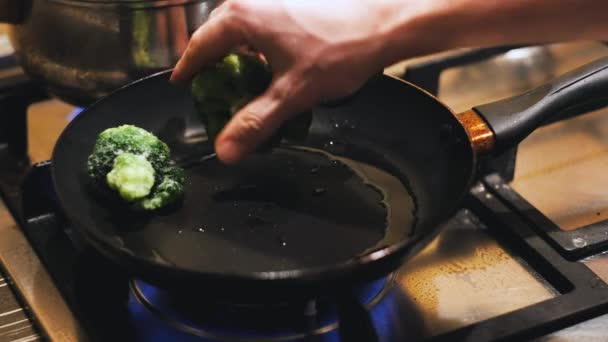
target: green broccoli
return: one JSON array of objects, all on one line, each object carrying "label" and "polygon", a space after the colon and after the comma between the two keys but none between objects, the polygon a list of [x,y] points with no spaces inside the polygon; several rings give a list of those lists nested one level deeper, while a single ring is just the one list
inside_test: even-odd
[{"label": "green broccoli", "polygon": [[[264,92],[272,82],[272,74],[268,66],[255,57],[236,53],[230,53],[219,62],[212,66],[205,68],[194,77],[191,87],[191,92],[201,120],[206,127],[207,134],[210,140],[214,141],[222,129],[234,114],[250,101]],[[277,135],[271,139],[271,143],[276,143],[284,137],[292,139],[303,139],[306,135],[312,118],[311,113],[303,113],[284,125]]]},{"label": "green broccoli", "polygon": [[172,166],[164,169],[162,173],[162,180],[152,191],[150,195],[136,202],[136,206],[145,210],[154,210],[159,209],[169,204],[177,201],[183,194],[183,188],[185,180],[185,175],[182,168]]},{"label": "green broccoli", "polygon": [[94,148],[88,159],[87,169],[89,175],[97,185],[106,186],[110,189],[116,191],[120,197],[137,208],[147,210],[159,209],[177,200],[183,195],[184,173],[182,169],[171,165],[170,150],[166,144],[151,133],[141,128],[130,125],[124,125],[107,129],[98,135]]},{"label": "green broccoli", "polygon": [[106,175],[111,171],[114,166],[114,160],[119,154],[128,153],[144,156],[152,165],[155,170],[159,170],[166,166],[170,160],[170,149],[165,143],[149,132],[141,128],[131,125],[123,125],[104,130],[98,137],[92,153],[88,159],[88,173],[97,182],[102,183],[106,181]]},{"label": "green broccoli", "polygon": [[128,153],[124,153],[117,156],[114,160],[114,166],[111,172],[107,173],[107,182],[110,188],[118,191],[121,197],[130,202],[147,196],[151,191],[155,181],[155,171],[151,164],[144,156]]}]

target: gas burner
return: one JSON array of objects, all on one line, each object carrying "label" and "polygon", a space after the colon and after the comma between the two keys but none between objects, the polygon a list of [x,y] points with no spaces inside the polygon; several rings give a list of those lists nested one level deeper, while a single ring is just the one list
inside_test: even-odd
[{"label": "gas burner", "polygon": [[[164,326],[164,332],[159,336],[159,331],[155,331],[156,336],[170,337],[181,341],[202,338],[214,341],[294,341],[309,338],[336,338],[338,331],[338,313],[334,302],[324,299],[265,305],[241,305],[214,303],[208,300],[194,299],[190,296],[170,294],[150,284],[140,280],[131,280],[129,308],[134,323],[145,325],[147,329],[136,329],[147,335],[143,340],[156,340],[149,332],[150,320],[156,320],[165,323],[156,325],[156,330]],[[389,291],[393,280],[392,276],[371,283],[355,291],[356,297],[370,312],[372,316],[382,315],[385,310],[374,310],[375,306],[380,302]]]}]

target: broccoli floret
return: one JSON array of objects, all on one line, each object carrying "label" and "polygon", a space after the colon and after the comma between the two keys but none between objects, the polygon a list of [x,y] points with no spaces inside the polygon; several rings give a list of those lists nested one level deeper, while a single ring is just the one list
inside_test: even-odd
[{"label": "broccoli floret", "polygon": [[107,182],[110,188],[119,192],[122,198],[130,202],[144,197],[148,195],[152,189],[155,179],[155,171],[151,163],[147,161],[145,157],[128,153],[123,153],[115,158],[113,170],[107,174]]},{"label": "broccoli floret", "polygon": [[185,175],[183,169],[176,167],[168,167],[163,170],[162,177],[162,181],[153,189],[151,194],[137,202],[136,206],[145,210],[155,210],[163,207],[180,199],[183,195],[183,190],[185,179]]},{"label": "broccoli floret", "polygon": [[[234,53],[230,53],[219,62],[209,67],[205,68],[194,77],[191,87],[191,92],[200,118],[205,126],[209,140],[214,141],[220,132],[233,115],[254,98],[262,94],[270,85],[272,78],[272,74],[268,66],[255,57]],[[303,139],[308,131],[312,116],[310,112],[298,115],[295,119],[287,123],[271,141],[277,142],[283,137],[294,139]]]},{"label": "broccoli floret", "polygon": [[122,199],[131,204],[136,208],[147,210],[159,209],[179,199],[183,194],[183,187],[185,178],[183,169],[171,165],[170,148],[153,134],[141,128],[130,125],[123,125],[118,127],[110,128],[100,133],[92,152],[88,159],[87,170],[89,175],[97,185],[104,186],[118,193]]},{"label": "broccoli floret", "polygon": [[[119,154],[128,153],[144,156],[152,165],[155,170],[161,170],[170,162],[170,149],[166,144],[151,133],[141,128],[131,125],[123,125],[116,127],[107,129],[100,133],[98,137],[92,153],[88,159],[88,173],[97,182],[102,183],[106,181],[106,175],[111,171],[114,166],[114,160]],[[156,181],[160,181],[157,176]]]}]

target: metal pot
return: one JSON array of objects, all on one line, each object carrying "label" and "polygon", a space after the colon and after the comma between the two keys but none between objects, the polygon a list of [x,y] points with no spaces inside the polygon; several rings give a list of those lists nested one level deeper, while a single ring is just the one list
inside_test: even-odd
[{"label": "metal pot", "polygon": [[217,5],[218,0],[27,0],[0,0],[0,22],[10,23],[9,36],[20,65],[31,78],[44,84],[53,95],[74,105],[85,106],[123,85],[149,74],[172,67],[184,50],[191,35],[207,18],[212,9]]}]

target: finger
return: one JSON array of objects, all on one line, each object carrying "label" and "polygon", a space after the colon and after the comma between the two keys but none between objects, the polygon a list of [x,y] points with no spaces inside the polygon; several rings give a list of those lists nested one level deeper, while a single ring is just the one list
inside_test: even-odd
[{"label": "finger", "polygon": [[223,8],[225,8],[224,6],[220,6],[222,5],[224,1],[221,1],[209,14],[208,19],[214,18],[216,16],[221,12]]},{"label": "finger", "polygon": [[232,48],[242,44],[244,37],[241,30],[230,20],[225,19],[226,17],[219,14],[209,20],[194,33],[184,53],[173,70],[170,80],[177,83],[190,81],[193,77],[202,67],[218,60],[230,52]]},{"label": "finger", "polygon": [[299,96],[286,96],[287,92],[285,87],[280,86],[285,82],[274,82],[268,90],[261,96],[252,101],[236,114],[233,117],[224,128],[216,140],[215,147],[218,158],[223,162],[227,164],[233,164],[242,160],[245,156],[270,137],[280,128],[281,124],[295,113],[300,112],[303,104],[293,101]]},{"label": "finger", "polygon": [[260,55],[260,53],[249,45],[241,45],[234,48],[234,51],[241,54],[252,56],[256,57]]}]

